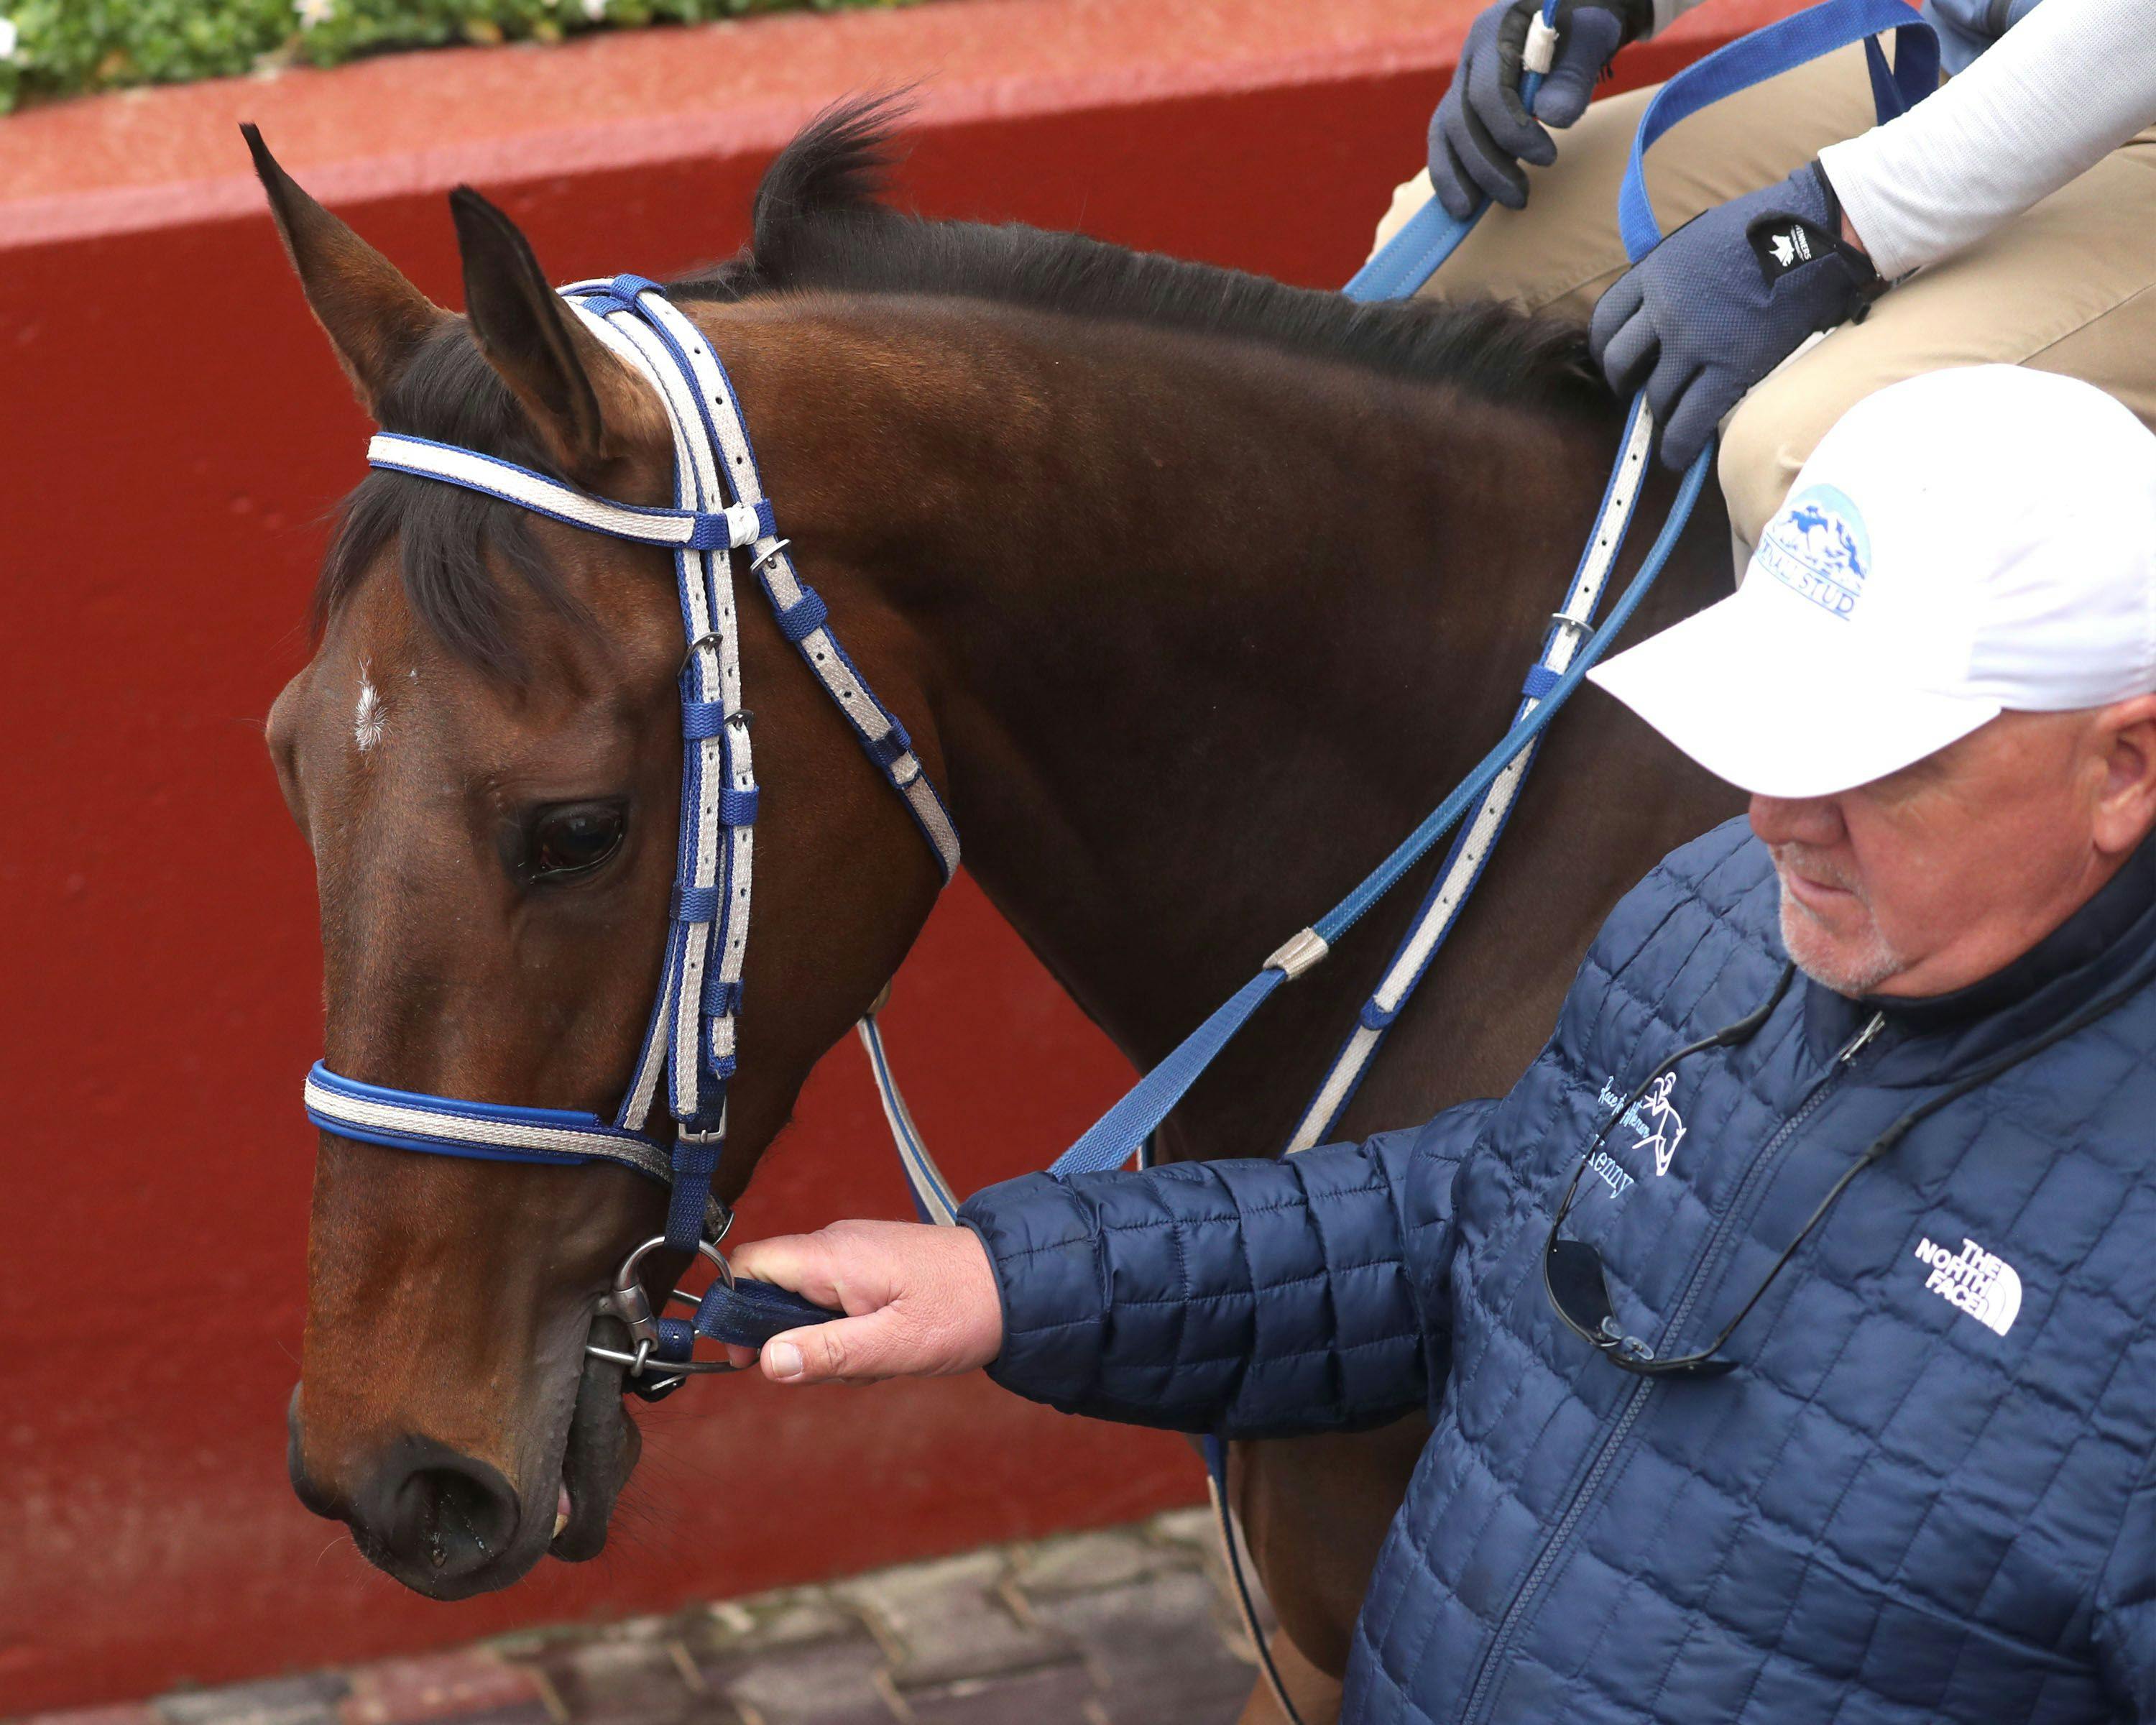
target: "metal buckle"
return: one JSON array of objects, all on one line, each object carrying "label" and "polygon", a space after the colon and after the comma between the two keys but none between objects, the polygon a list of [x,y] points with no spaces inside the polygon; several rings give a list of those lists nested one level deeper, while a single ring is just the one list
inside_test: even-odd
[{"label": "metal buckle", "polygon": [[790,547],[791,540],[783,536],[777,538],[770,548],[752,560],[747,572],[752,576],[757,575],[765,564],[774,560]]},{"label": "metal buckle", "polygon": [[685,672],[699,651],[707,648],[717,648],[722,642],[723,637],[720,631],[711,630],[697,636],[688,643],[681,662],[680,670]]},{"label": "metal buckle", "polygon": [[1550,614],[1550,622],[1558,630],[1569,632],[1573,639],[1573,645],[1575,652],[1579,644],[1593,634],[1591,624],[1561,610]]},{"label": "metal buckle", "polygon": [[[659,1343],[657,1317],[635,1272],[644,1256],[667,1244],[664,1235],[649,1238],[629,1254],[616,1273],[612,1287],[598,1302],[598,1314],[618,1317],[627,1330],[634,1351],[629,1353],[588,1341],[585,1353],[626,1367],[628,1377],[641,1380],[649,1365],[657,1375],[651,1388],[666,1389],[690,1375],[729,1372],[737,1369],[726,1361],[653,1362],[651,1357]],[[713,1265],[726,1286],[734,1286],[733,1272],[715,1240],[699,1241],[697,1253]],[[677,1286],[665,1296],[661,1306],[677,1302],[694,1308],[700,1301]],[[727,1213],[725,1226],[731,1226],[731,1212]]]}]

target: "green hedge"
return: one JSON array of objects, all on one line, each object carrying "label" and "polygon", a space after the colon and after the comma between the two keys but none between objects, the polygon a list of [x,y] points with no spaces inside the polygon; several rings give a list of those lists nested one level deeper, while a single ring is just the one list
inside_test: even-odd
[{"label": "green hedge", "polygon": [[591,29],[667,22],[692,23],[756,12],[906,3],[906,0],[0,0],[0,113],[44,97],[133,85],[208,78],[288,64],[332,64],[372,50],[462,42],[489,44],[521,39],[555,42]]}]

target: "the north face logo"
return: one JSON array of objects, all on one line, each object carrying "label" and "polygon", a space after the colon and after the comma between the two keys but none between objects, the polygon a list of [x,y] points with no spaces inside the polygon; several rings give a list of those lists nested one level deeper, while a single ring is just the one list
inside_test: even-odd
[{"label": "the north face logo", "polygon": [[1914,1255],[1931,1270],[1926,1286],[2003,1337],[2008,1333],[2018,1315],[2024,1291],[2018,1273],[2001,1259],[1965,1238],[1958,1254],[1926,1238],[1920,1240]]}]

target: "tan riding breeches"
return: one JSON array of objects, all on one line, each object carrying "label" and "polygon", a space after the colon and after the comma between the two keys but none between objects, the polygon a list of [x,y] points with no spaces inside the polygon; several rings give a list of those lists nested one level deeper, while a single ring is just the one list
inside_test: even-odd
[{"label": "tan riding breeches", "polygon": [[[1718,467],[1734,533],[1748,547],[1820,438],[1856,400],[1893,381],[1933,369],[1982,362],[2020,362],[2077,377],[2104,388],[2156,429],[2156,133],[2146,133],[1974,247],[1908,277],[1875,304],[1866,321],[1835,330],[1757,385],[1726,422]],[[1548,169],[1527,168],[1531,193],[1524,211],[1491,210],[1424,291],[1448,299],[1491,295],[1584,321],[1599,295],[1625,267],[1615,203],[1638,119],[1652,91],[1641,90],[1599,101],[1558,141],[1558,161]],[[1847,50],[1724,100],[1676,127],[1650,153],[1647,184],[1665,232],[1712,206],[1784,177],[1830,143],[1869,128],[1873,113],[1861,49]],[[1379,244],[1430,194],[1426,172],[1399,188],[1379,233]]]}]

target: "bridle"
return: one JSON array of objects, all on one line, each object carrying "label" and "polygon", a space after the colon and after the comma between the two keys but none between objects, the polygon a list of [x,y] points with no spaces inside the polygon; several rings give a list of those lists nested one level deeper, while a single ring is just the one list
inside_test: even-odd
[{"label": "bridle", "polygon": [[[615,1162],[671,1188],[665,1228],[627,1255],[599,1307],[628,1329],[630,1352],[589,1343],[588,1353],[624,1365],[634,1391],[656,1399],[695,1373],[729,1368],[691,1357],[698,1335],[752,1346],[783,1329],[836,1315],[781,1290],[734,1279],[719,1248],[733,1218],[711,1187],[724,1145],[750,917],[757,796],[742,689],[732,553],[743,551],[778,622],[916,824],[947,885],[960,862],[957,834],[903,726],[871,691],[832,632],[824,602],[799,577],[764,491],[735,388],[708,341],[653,281],[625,275],[561,290],[572,315],[654,388],[665,408],[674,439],[675,507],[648,509],[604,500],[480,451],[388,432],[371,439],[370,465],[463,488],[594,532],[672,551],[686,647],[680,674],[683,760],[680,829],[668,942],[657,999],[621,1105],[611,1121],[589,1112],[475,1101],[362,1082],[315,1064],[305,1084],[305,1111],[318,1127],[350,1139],[441,1156],[564,1165]],[[643,1259],[661,1247],[709,1260],[718,1276],[701,1301],[676,1289],[667,1299],[696,1306],[693,1320],[655,1314],[638,1277]],[[904,1158],[911,1125],[891,1088],[872,1012],[862,1026]],[[670,1138],[650,1127],[662,1082],[674,1127]]]}]

